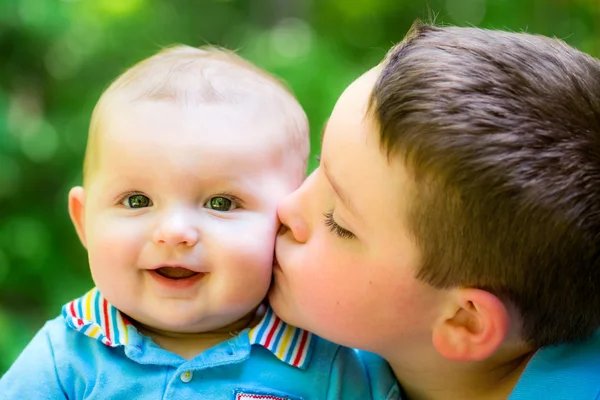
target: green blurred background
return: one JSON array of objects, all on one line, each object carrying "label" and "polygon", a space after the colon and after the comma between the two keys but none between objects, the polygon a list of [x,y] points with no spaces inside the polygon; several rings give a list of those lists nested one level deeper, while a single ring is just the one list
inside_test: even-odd
[{"label": "green blurred background", "polygon": [[561,38],[583,51],[600,57],[600,0],[194,0],[0,0],[0,376],[45,321],[59,314],[61,305],[92,287],[83,248],[78,241],[67,214],[67,192],[70,187],[81,182],[81,165],[90,113],[102,90],[123,70],[167,45],[180,42],[191,45],[216,44],[238,50],[240,54],[288,81],[309,115],[313,134],[313,153],[317,153],[321,126],[344,87],[360,74],[380,61],[391,44],[401,39],[416,17],[427,19],[431,9],[441,23],[534,32]]}]

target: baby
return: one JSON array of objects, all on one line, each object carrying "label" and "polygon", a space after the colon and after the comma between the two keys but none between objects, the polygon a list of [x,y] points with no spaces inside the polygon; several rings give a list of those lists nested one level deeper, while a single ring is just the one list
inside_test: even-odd
[{"label": "baby", "polygon": [[[262,304],[271,282],[275,237],[279,227],[276,206],[304,180],[309,149],[307,119],[299,103],[278,81],[231,52],[212,48],[198,49],[181,46],[162,51],[126,71],[102,95],[92,116],[84,164],[83,187],[74,187],[69,194],[69,213],[79,236],[88,253],[91,272],[96,287],[82,297],[64,305],[62,315],[46,324],[0,381],[0,398],[105,399],[111,398],[252,399],[393,399],[399,394],[387,366],[375,358],[360,359],[353,350],[330,343],[310,333],[284,323]],[[376,375],[377,383],[368,381]]]}]

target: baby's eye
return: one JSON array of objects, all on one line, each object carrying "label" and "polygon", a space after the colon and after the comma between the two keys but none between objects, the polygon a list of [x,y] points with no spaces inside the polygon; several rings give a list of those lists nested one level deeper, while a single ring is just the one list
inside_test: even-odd
[{"label": "baby's eye", "polygon": [[132,194],[125,197],[121,203],[125,206],[129,208],[142,208],[149,207],[153,205],[152,201],[146,196],[141,194]]},{"label": "baby's eye", "polygon": [[218,211],[231,211],[237,208],[237,206],[235,202],[228,198],[223,196],[216,196],[211,198],[203,205],[207,208]]}]

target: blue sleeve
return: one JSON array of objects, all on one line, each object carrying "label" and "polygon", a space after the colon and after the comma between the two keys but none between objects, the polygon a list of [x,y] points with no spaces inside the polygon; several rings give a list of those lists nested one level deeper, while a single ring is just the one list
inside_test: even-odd
[{"label": "blue sleeve", "polygon": [[57,372],[53,349],[49,333],[49,324],[46,324],[36,335],[5,374],[0,379],[0,400],[49,399],[67,399],[59,380]]}]

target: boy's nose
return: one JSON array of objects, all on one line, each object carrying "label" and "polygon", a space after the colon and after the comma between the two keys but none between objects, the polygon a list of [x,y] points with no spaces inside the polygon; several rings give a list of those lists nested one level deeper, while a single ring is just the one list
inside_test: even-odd
[{"label": "boy's nose", "polygon": [[301,208],[302,203],[300,189],[289,195],[282,201],[278,207],[277,212],[278,217],[282,225],[281,226],[278,235],[291,235],[297,242],[304,243],[308,240],[309,230]]},{"label": "boy's nose", "polygon": [[189,216],[183,215],[186,213],[178,212],[166,216],[158,225],[154,232],[153,238],[155,243],[162,244],[166,244],[172,246],[177,246],[181,245],[190,247],[194,246],[198,243],[200,235],[198,230],[189,219]]}]

